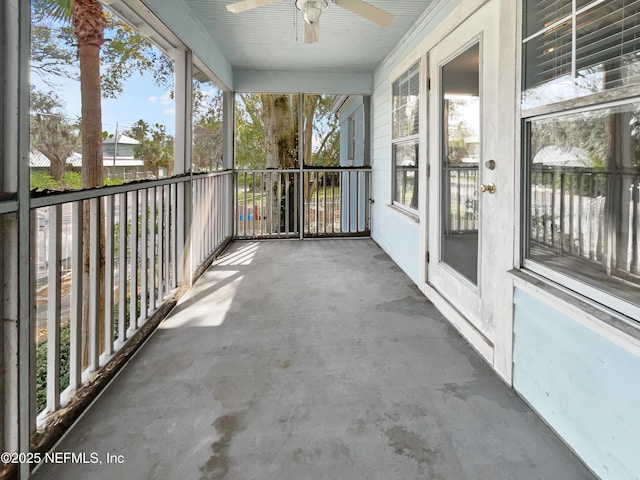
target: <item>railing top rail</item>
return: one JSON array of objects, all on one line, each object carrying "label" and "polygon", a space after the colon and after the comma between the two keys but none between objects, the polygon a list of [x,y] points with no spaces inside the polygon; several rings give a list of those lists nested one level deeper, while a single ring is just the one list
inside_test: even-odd
[{"label": "railing top rail", "polygon": [[564,173],[579,174],[602,174],[609,175],[613,174],[632,175],[640,175],[640,168],[635,167],[624,167],[612,168],[608,170],[601,168],[578,167],[566,166],[558,166],[534,164],[532,167],[532,171],[546,173],[556,173],[560,174]]},{"label": "railing top rail", "polygon": [[472,164],[468,165],[447,165],[443,166],[443,169],[448,170],[478,170],[479,168],[479,164]]},{"label": "railing top rail", "polygon": [[227,174],[232,174],[234,170],[230,169],[222,169],[224,170],[220,170],[205,172],[194,172],[192,176],[197,179],[202,178],[221,176]]},{"label": "railing top rail", "polygon": [[[327,167],[305,166],[302,171],[315,171],[338,172],[356,171],[363,172],[371,171],[371,166],[347,167]],[[299,173],[301,169],[297,168],[292,169],[236,169],[234,173]]]},{"label": "railing top rail", "polygon": [[37,208],[85,200],[152,188],[167,185],[187,182],[195,178],[202,178],[227,174],[232,174],[231,170],[207,173],[203,174],[193,174],[189,173],[162,179],[134,181],[119,185],[104,186],[88,189],[69,191],[33,191],[30,203],[30,208]]},{"label": "railing top rail", "polygon": [[18,206],[18,202],[15,200],[11,201],[5,202],[0,202],[0,214],[12,213],[17,211]]},{"label": "railing top rail", "polygon": [[330,171],[371,171],[371,166],[366,165],[364,166],[305,166],[303,170],[309,170]]}]

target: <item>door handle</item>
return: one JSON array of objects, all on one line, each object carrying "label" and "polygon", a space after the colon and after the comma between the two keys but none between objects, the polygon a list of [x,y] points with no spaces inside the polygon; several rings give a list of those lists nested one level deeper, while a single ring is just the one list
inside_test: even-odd
[{"label": "door handle", "polygon": [[494,194],[496,191],[496,186],[492,183],[488,183],[490,184],[482,184],[480,188],[481,190],[481,192],[487,192],[491,194]]}]

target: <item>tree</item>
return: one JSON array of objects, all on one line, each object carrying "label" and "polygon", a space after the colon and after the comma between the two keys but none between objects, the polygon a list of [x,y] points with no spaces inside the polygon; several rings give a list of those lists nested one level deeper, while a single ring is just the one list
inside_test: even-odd
[{"label": "tree", "polygon": [[[299,137],[298,132],[298,95],[258,94],[240,95],[238,103],[236,133],[236,166],[240,168],[260,168],[275,169],[296,168],[298,164],[298,138],[301,137],[306,165],[321,166],[333,166],[339,164],[339,135],[337,118],[329,112],[334,97],[326,95],[305,95],[302,111],[304,128]],[[297,218],[291,185],[295,176],[289,173],[289,177],[281,177],[280,187],[284,191],[277,192],[278,183],[273,175],[267,176],[263,189],[267,203],[273,213],[270,226],[266,227],[272,232],[278,231],[276,221],[281,201],[286,195],[289,199],[288,204],[291,210],[289,217],[292,222]],[[304,180],[305,198],[310,199],[322,179],[323,173],[318,173]],[[294,231],[291,224],[289,230]]]},{"label": "tree", "polygon": [[83,189],[103,185],[102,144],[100,70],[100,49],[104,42],[105,17],[102,6],[97,0],[51,0],[51,12],[55,18],[64,19],[70,19],[74,29],[74,34],[77,41],[77,55],[79,60],[80,74],[82,125],[82,150],[83,156],[82,181]]},{"label": "tree", "polygon": [[192,160],[193,167],[195,172],[216,170],[222,168],[223,150],[223,104],[222,91],[209,81],[201,82],[194,78],[193,85],[193,137]]},{"label": "tree", "polygon": [[32,86],[31,93],[31,106],[33,113],[31,119],[31,150],[37,150],[44,154],[50,161],[50,175],[54,180],[59,181],[63,178],[66,166],[66,160],[73,152],[78,140],[75,127],[69,123],[62,114],[62,102],[53,92],[45,93],[37,91]]},{"label": "tree", "polygon": [[[157,86],[170,87],[173,81],[173,71],[172,60],[161,52],[146,38],[137,33],[132,27],[108,11],[103,10],[105,43],[100,48],[101,68],[101,91],[103,98],[116,98],[123,90],[124,82],[135,74],[151,73]],[[52,4],[68,4],[70,0],[32,0],[31,5],[32,18],[31,37],[31,71],[38,76],[51,88],[56,87],[56,78],[64,78],[79,80],[79,72],[77,62],[77,40],[74,27],[69,24],[70,15],[61,15],[57,7],[52,8]]]}]

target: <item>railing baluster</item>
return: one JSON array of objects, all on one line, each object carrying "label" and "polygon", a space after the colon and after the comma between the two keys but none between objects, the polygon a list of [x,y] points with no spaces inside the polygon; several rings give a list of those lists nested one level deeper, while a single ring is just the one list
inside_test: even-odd
[{"label": "railing baluster", "polygon": [[149,263],[149,273],[148,277],[149,283],[149,310],[148,315],[151,315],[155,311],[156,307],[156,246],[157,242],[156,237],[156,205],[157,201],[156,188],[152,187],[148,190],[149,196],[149,249],[148,253]]},{"label": "railing baluster", "polygon": [[105,200],[105,263],[104,286],[105,292],[104,315],[104,351],[107,356],[113,355],[114,351],[114,340],[113,336],[114,316],[114,311],[113,307],[114,299],[114,195],[109,195]]},{"label": "railing baluster", "polygon": [[[360,196],[360,176],[359,172],[355,172],[356,178],[356,186],[355,184],[356,189],[354,201],[355,201],[354,209],[355,211],[355,232],[360,232],[360,214],[359,210],[360,202],[359,200]],[[414,177],[414,181],[417,181],[417,178]]]},{"label": "railing baluster", "polygon": [[129,310],[130,312],[130,327],[132,331],[136,331],[139,325],[138,318],[138,246],[139,239],[138,232],[138,192],[134,190],[131,194],[131,211],[130,220],[131,224],[130,257],[130,282],[129,286],[130,304]]},{"label": "railing baluster", "polygon": [[148,189],[141,189],[141,246],[140,256],[141,264],[141,278],[140,282],[141,286],[141,296],[140,305],[141,311],[140,315],[144,322],[148,315],[148,270],[149,266],[148,257],[149,235],[148,222]]},{"label": "railing baluster", "polygon": [[62,205],[49,206],[48,276],[47,341],[47,410],[53,413],[60,405],[60,340],[61,306],[61,251],[62,217]]},{"label": "railing baluster", "polygon": [[118,338],[120,343],[124,343],[128,337],[126,329],[127,303],[127,209],[127,193],[123,193],[118,196],[119,220],[119,227],[118,231],[119,239],[118,265],[119,273],[118,292],[119,290],[118,301]]},{"label": "railing baluster", "polygon": [[156,268],[157,276],[157,291],[156,304],[161,304],[164,297],[163,283],[163,271],[164,251],[163,247],[165,234],[163,225],[164,213],[164,187],[160,186],[156,191],[157,209],[156,219],[157,235],[157,270]]},{"label": "railing baluster", "polygon": [[164,277],[165,291],[167,295],[172,290],[171,281],[170,256],[171,229],[170,216],[171,194],[170,186],[163,186],[165,206],[164,210],[165,214],[165,225],[164,229],[165,233],[164,244],[165,251],[164,258],[165,259],[163,267],[164,271]]},{"label": "railing baluster", "polygon": [[70,333],[70,388],[72,392],[76,391],[82,384],[82,302],[83,278],[83,201],[77,201],[72,204],[72,213],[71,240],[72,244],[71,255],[71,273],[72,277],[71,292]]},{"label": "railing baluster", "polygon": [[90,231],[90,241],[89,248],[90,252],[89,267],[89,371],[97,371],[99,367],[100,343],[100,300],[99,295],[100,273],[100,208],[101,198],[97,197],[90,200],[90,213],[89,217]]},{"label": "railing baluster", "polygon": [[[172,226],[171,243],[171,271],[172,287],[176,289],[178,285],[177,256],[178,241],[177,224],[178,226],[177,217],[177,212],[178,198],[177,194],[178,188],[177,184],[171,184],[172,205],[171,212],[172,221],[171,226]],[[145,237],[141,236],[144,242]],[[144,320],[145,315],[141,316]]]}]

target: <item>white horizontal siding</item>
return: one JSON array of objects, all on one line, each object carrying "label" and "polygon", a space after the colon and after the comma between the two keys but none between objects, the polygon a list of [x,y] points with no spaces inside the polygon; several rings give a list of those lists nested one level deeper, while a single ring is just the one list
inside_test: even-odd
[{"label": "white horizontal siding", "polygon": [[[425,256],[419,252],[420,225],[413,219],[408,217],[389,206],[391,202],[391,139],[390,135],[391,105],[391,73],[411,55],[408,61],[414,61],[416,57],[412,53],[425,38],[458,4],[459,0],[440,0],[433,3],[413,27],[407,33],[400,43],[377,68],[374,74],[374,92],[372,98],[372,143],[373,197],[375,201],[372,208],[372,237],[417,284],[419,280],[419,263]],[[424,112],[421,112],[421,122],[425,117]]]}]

